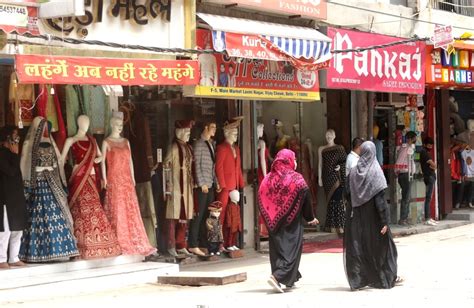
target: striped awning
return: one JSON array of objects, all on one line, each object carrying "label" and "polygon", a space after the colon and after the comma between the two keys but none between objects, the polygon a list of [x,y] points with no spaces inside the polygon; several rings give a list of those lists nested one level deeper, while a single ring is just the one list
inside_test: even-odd
[{"label": "striped awning", "polygon": [[318,31],[311,28],[293,26],[222,16],[199,13],[197,15],[212,29],[214,49],[219,52],[225,51],[231,56],[239,57],[281,61],[286,61],[288,56],[298,59],[304,59],[309,60],[315,63],[327,61],[331,58],[331,39]]}]

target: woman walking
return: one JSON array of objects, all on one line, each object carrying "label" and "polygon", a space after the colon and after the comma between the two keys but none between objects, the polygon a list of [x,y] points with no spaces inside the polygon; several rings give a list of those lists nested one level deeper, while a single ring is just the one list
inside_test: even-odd
[{"label": "woman walking", "polygon": [[295,152],[283,148],[277,155],[271,167],[271,171],[263,180],[259,189],[259,209],[269,232],[269,243],[271,270],[272,274],[267,282],[277,291],[283,293],[282,284],[289,288],[293,287],[295,282],[302,276],[298,270],[302,252],[303,238],[303,217],[311,226],[319,223],[312,211],[311,195],[303,176],[295,171],[296,167]]},{"label": "woman walking", "polygon": [[349,174],[349,188],[351,207],[347,209],[347,213],[344,236],[344,263],[346,274],[351,290],[357,290],[367,286],[375,288],[381,288],[385,289],[392,288],[396,283],[401,282],[401,278],[397,276],[397,250],[388,226],[389,218],[389,210],[384,197],[384,191],[388,187],[382,170],[376,159],[376,149],[374,143],[366,140],[361,146],[361,155],[356,167],[352,168]]}]

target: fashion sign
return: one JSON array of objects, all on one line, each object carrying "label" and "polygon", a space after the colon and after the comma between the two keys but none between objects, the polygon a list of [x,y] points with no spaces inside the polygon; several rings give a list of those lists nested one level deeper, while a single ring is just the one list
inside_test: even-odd
[{"label": "fashion sign", "polygon": [[[307,101],[316,101],[320,99],[318,73],[314,71],[308,71],[297,69],[288,62],[284,61],[271,61],[260,59],[238,59],[222,53],[200,54],[198,58],[200,70],[199,86],[184,88],[185,96],[243,99],[261,99]],[[209,49],[213,48],[211,31],[198,29],[196,35],[198,49]]]},{"label": "fashion sign", "polygon": [[[360,52],[353,52],[335,53],[331,61],[331,67],[328,71],[327,84],[328,88],[337,88],[384,92],[394,92],[418,94],[423,94],[425,85],[425,52],[426,44],[422,42],[412,42],[389,47],[377,48]],[[328,28],[328,36],[333,39],[333,50],[342,50],[367,47],[396,42],[404,39],[395,37],[340,29]]]},{"label": "fashion sign", "polygon": [[54,56],[27,55],[16,55],[16,65],[17,75],[20,83],[70,84],[113,85],[190,85],[197,84],[199,80],[199,70],[197,61],[187,60],[162,60],[140,59],[96,58]]}]

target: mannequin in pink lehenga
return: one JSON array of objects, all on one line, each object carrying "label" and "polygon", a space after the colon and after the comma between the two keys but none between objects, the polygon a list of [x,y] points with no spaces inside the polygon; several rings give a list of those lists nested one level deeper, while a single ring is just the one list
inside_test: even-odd
[{"label": "mannequin in pink lehenga", "polygon": [[141,216],[138,201],[135,190],[135,182],[130,148],[128,140],[120,136],[123,129],[123,119],[114,116],[111,120],[112,134],[104,140],[102,147],[103,158],[102,165],[102,171],[104,182],[106,189],[105,210],[112,225],[116,230],[119,243],[124,255],[139,254],[144,256],[148,256],[156,252],[156,248],[152,247],[149,242]]}]

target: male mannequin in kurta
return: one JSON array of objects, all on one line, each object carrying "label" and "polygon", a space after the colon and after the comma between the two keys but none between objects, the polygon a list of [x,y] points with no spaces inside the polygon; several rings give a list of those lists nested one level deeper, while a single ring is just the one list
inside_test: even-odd
[{"label": "male mannequin in kurta", "polygon": [[[243,117],[237,117],[225,123],[223,128],[225,137],[225,141],[217,146],[216,155],[216,176],[221,190],[216,199],[222,203],[222,211],[220,217],[223,226],[226,215],[226,210],[229,198],[230,191],[242,189],[244,186],[241,164],[240,149],[235,143],[237,141],[238,133],[238,128]],[[230,241],[228,232],[224,232],[224,247],[228,247]]]},{"label": "male mannequin in kurta", "polygon": [[175,258],[178,254],[191,255],[187,250],[185,238],[188,220],[192,219],[194,207],[193,192],[194,181],[192,172],[193,154],[191,146],[187,144],[190,137],[190,131],[194,121],[175,121],[175,139],[171,145],[164,162],[164,167],[167,175],[165,179],[166,183],[165,191],[167,196],[166,211],[166,217],[168,228],[168,253]]}]

